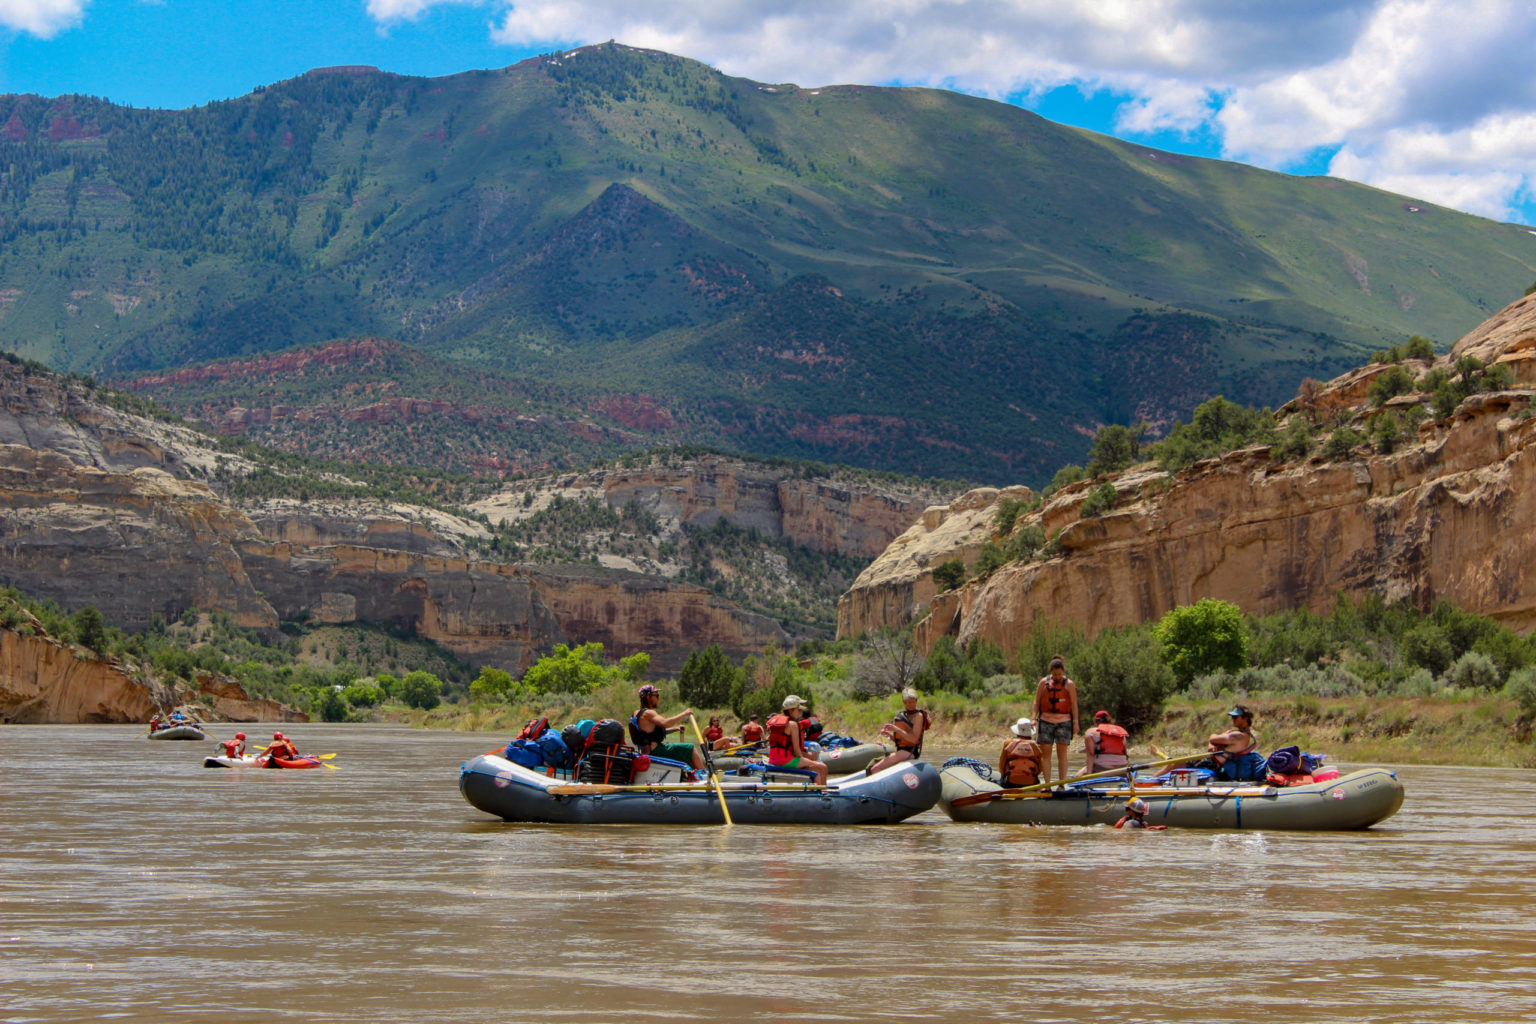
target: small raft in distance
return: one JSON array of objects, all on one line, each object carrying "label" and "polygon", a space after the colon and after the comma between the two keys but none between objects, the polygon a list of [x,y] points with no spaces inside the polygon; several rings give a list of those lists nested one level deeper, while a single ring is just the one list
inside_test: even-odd
[{"label": "small raft in distance", "polygon": [[[459,784],[464,799],[477,809],[513,822],[604,824],[719,824],[724,821],[717,793],[710,783],[645,783],[629,786],[585,785],[551,777],[516,764],[494,752],[475,757],[461,766]],[[894,824],[931,808],[938,800],[941,786],[938,770],[925,762],[904,762],[872,777],[862,776],[823,787],[804,782],[767,782],[757,778],[727,775],[720,780],[733,823],[819,825]]]},{"label": "small raft in distance", "polygon": [[156,730],[148,734],[147,738],[153,740],[205,740],[210,737],[196,725],[187,724],[166,727]]},{"label": "small raft in distance", "polygon": [[[1232,830],[1304,830],[1335,831],[1367,829],[1393,815],[1402,805],[1405,791],[1395,772],[1380,768],[1366,768],[1327,781],[1292,787],[1271,787],[1256,783],[1227,783],[1185,787],[1137,785],[1134,795],[1148,802],[1147,824],[1173,827]],[[1123,779],[1111,778],[1067,789],[953,804],[960,797],[999,792],[1003,789],[963,763],[943,767],[941,806],[954,821],[1054,825],[1112,825],[1121,817],[1131,796]]]}]

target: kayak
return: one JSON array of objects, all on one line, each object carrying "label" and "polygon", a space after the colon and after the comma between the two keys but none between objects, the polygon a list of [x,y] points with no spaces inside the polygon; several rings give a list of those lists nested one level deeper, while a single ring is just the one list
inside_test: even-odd
[{"label": "kayak", "polygon": [[[822,751],[816,758],[828,766],[829,775],[842,775],[853,774],[863,770],[880,758],[894,751],[894,746],[878,743],[864,743],[853,746]],[[766,753],[755,752],[745,756],[739,755],[713,755],[712,759],[716,768],[723,771],[733,771],[746,765],[766,762]]]},{"label": "kayak", "polygon": [[148,734],[148,738],[152,740],[203,740],[208,739],[208,735],[195,725],[178,725],[159,729]]},{"label": "kayak", "polygon": [[303,756],[296,759],[278,758],[271,758],[265,755],[247,755],[237,758],[222,756],[211,756],[204,759],[203,766],[207,768],[270,768],[293,769],[311,769],[320,767],[323,762],[319,758]]},{"label": "kayak", "polygon": [[[644,782],[629,786],[588,785],[554,777],[523,767],[494,752],[476,757],[461,766],[459,784],[464,799],[478,810],[515,822],[598,824],[721,824],[724,820],[715,788],[708,782]],[[933,807],[939,798],[941,783],[938,770],[925,762],[905,762],[878,774],[821,787],[802,777],[797,781],[777,781],[784,778],[729,775],[719,779],[733,823],[820,825],[894,824]]]},{"label": "kayak", "polygon": [[[1403,805],[1404,789],[1394,771],[1367,767],[1327,781],[1292,787],[1276,787],[1255,783],[1137,786],[1133,795],[1148,803],[1147,824],[1186,828],[1237,830],[1356,830],[1369,828],[1394,814]],[[1080,786],[1011,798],[994,798],[955,806],[955,801],[972,795],[998,792],[1003,788],[964,763],[943,767],[940,805],[954,821],[1052,825],[1113,825],[1123,814],[1132,795],[1122,778],[1111,778]]]}]

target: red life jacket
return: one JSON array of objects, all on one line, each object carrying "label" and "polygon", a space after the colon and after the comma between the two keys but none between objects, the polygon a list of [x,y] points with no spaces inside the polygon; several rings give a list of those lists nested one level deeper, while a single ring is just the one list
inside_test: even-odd
[{"label": "red life jacket", "polygon": [[711,743],[723,738],[723,730],[720,726],[712,725],[705,730],[705,739]]},{"label": "red life jacket", "polygon": [[1070,714],[1072,710],[1072,702],[1067,686],[1068,679],[1057,685],[1048,676],[1045,680],[1044,713],[1057,714]]},{"label": "red life jacket", "polygon": [[222,746],[225,748],[227,757],[234,758],[241,756],[240,748],[241,744],[239,740],[231,740],[227,741],[222,741]]},{"label": "red life jacket", "polygon": [[1122,727],[1109,723],[1101,723],[1094,727],[1098,735],[1095,751],[1099,754],[1112,754],[1125,755],[1127,751],[1128,732]]},{"label": "red life jacket", "polygon": [[767,727],[770,764],[783,764],[793,759],[794,755],[787,729],[790,719],[786,714],[780,713],[770,717],[767,721]]},{"label": "red life jacket", "polygon": [[742,726],[741,731],[742,740],[747,743],[754,743],[758,742],[762,739],[763,731],[762,725],[758,723],[748,722]]}]

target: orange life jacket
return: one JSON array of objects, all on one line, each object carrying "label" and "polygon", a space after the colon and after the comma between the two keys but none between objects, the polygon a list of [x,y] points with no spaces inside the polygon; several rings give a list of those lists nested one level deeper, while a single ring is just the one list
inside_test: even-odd
[{"label": "orange life jacket", "polygon": [[1125,755],[1127,751],[1128,732],[1122,727],[1109,723],[1102,723],[1094,727],[1097,731],[1096,754],[1108,754]]},{"label": "orange life jacket", "polygon": [[755,743],[761,741],[763,734],[763,726],[758,723],[749,722],[744,724],[741,729],[741,736],[744,743]]},{"label": "orange life jacket", "polygon": [[1039,781],[1039,774],[1042,766],[1040,746],[1032,740],[1020,738],[1009,742],[1005,746],[999,766],[1004,784],[1012,787],[1036,785]]},{"label": "orange life jacket", "polygon": [[787,728],[790,720],[786,713],[772,715],[767,721],[767,726],[770,764],[784,764],[795,757]]},{"label": "orange life jacket", "polygon": [[1045,685],[1044,706],[1042,710],[1046,713],[1055,714],[1070,714],[1072,710],[1072,701],[1067,684],[1071,680],[1065,680],[1059,685],[1055,683],[1047,676],[1043,681]]}]

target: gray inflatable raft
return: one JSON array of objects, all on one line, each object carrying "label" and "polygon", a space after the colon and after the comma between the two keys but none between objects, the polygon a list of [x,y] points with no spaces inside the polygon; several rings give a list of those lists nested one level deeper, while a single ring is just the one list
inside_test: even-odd
[{"label": "gray inflatable raft", "polygon": [[194,725],[179,725],[159,729],[147,735],[150,740],[205,740],[209,738],[201,729]]},{"label": "gray inflatable raft", "polygon": [[[878,743],[864,743],[850,747],[825,750],[816,758],[828,766],[828,775],[849,775],[862,771],[881,757],[894,751],[894,746]],[[745,757],[737,755],[713,755],[713,762],[718,770],[731,771],[750,763],[766,762],[766,753],[754,753]]]},{"label": "gray inflatable raft", "polygon": [[[1232,783],[1186,787],[1137,787],[1135,795],[1149,803],[1148,824],[1174,827],[1235,830],[1364,830],[1391,816],[1403,805],[1404,788],[1394,772],[1377,767],[1355,771],[1330,781],[1285,788]],[[1057,825],[1112,825],[1123,815],[1130,796],[1123,779],[1107,779],[1098,784],[1015,798],[994,798],[957,807],[952,802],[963,797],[1000,791],[1001,787],[961,764],[944,768],[940,805],[954,821]]]},{"label": "gray inflatable raft", "polygon": [[[459,787],[465,800],[479,810],[515,822],[602,824],[721,824],[724,820],[715,788],[702,783],[653,783],[630,786],[586,785],[550,777],[523,767],[494,753],[477,756],[460,767]],[[932,808],[939,798],[941,786],[938,770],[925,762],[905,762],[876,775],[821,787],[805,782],[769,782],[733,776],[722,779],[722,789],[733,823],[819,825],[894,824]]]}]

